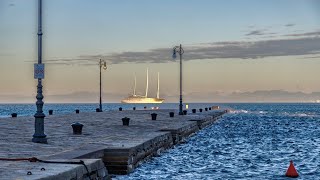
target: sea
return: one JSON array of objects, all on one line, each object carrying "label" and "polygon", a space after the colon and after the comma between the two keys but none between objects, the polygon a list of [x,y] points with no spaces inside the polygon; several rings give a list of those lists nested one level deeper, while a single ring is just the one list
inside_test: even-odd
[{"label": "sea", "polygon": [[[299,174],[298,179],[306,179],[315,180],[320,179],[320,104],[314,103],[230,103],[226,104],[208,103],[189,103],[189,109],[209,107],[215,105],[229,109],[229,113],[225,115],[214,124],[201,130],[185,140],[183,143],[179,144],[142,163],[131,174],[123,176],[116,176],[112,179],[125,180],[145,180],[172,179],[176,180],[197,179],[254,179],[292,179],[284,176],[291,160],[292,160]],[[45,113],[50,109],[54,110],[54,114],[74,113],[75,108],[81,111],[94,111],[99,106],[96,104],[45,104],[44,109]],[[34,114],[36,109],[34,104],[0,104],[0,117],[9,117],[11,113],[15,112],[22,116],[29,116]],[[138,109],[158,107],[164,109],[177,109],[179,104],[142,104],[138,105],[128,104],[118,104],[103,104],[103,110],[117,110],[120,106],[124,109],[131,109],[135,107]]]}]

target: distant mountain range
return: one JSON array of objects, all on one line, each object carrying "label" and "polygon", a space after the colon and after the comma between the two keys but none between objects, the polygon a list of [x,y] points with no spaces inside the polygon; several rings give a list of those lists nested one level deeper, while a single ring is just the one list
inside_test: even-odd
[{"label": "distant mountain range", "polygon": [[[262,91],[244,92],[237,92],[229,93],[213,92],[207,93],[199,92],[195,92],[184,94],[184,102],[249,102],[316,102],[316,101],[320,102],[320,92],[305,93],[303,92],[291,92],[283,90],[260,90]],[[45,103],[82,103],[80,102],[89,103],[93,103],[98,102],[99,93],[91,92],[75,92],[75,93],[55,95],[45,95],[44,99]],[[0,103],[34,103],[36,100],[35,95],[26,96],[18,95],[0,95]],[[107,93],[102,95],[105,102],[120,103],[121,98],[126,95],[119,93]],[[174,102],[178,102],[178,95],[169,95],[164,92],[163,96],[166,100],[167,103]]]}]

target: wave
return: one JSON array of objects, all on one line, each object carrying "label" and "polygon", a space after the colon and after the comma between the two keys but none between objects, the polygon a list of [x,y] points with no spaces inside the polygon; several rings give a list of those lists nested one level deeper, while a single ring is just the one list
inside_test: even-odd
[{"label": "wave", "polygon": [[243,110],[245,109],[238,110],[230,109],[229,113],[234,114],[266,114],[269,112],[265,111],[255,111]]},{"label": "wave", "polygon": [[292,113],[284,112],[280,114],[284,116],[295,117],[320,117],[320,114],[310,113],[295,112]]}]

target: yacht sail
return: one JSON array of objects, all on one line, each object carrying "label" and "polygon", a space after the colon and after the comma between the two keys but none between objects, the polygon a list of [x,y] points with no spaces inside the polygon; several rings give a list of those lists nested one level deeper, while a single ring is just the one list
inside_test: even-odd
[{"label": "yacht sail", "polygon": [[157,84],[157,91],[156,98],[148,97],[148,88],[149,84],[148,73],[148,67],[146,73],[146,88],[145,95],[137,95],[136,92],[136,75],[134,75],[134,85],[133,94],[126,98],[121,101],[123,103],[161,103],[165,100],[164,99],[159,97],[159,84],[160,86],[159,79],[159,73],[158,71]]}]

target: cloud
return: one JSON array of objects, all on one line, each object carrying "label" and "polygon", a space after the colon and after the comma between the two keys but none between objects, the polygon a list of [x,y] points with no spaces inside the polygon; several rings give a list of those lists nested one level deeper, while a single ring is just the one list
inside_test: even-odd
[{"label": "cloud", "polygon": [[303,37],[316,36],[320,36],[320,31],[316,31],[312,32],[302,33],[290,34],[284,36],[293,37]]},{"label": "cloud", "polygon": [[265,35],[265,33],[266,35],[265,30],[254,30],[250,32],[244,35],[248,36],[252,36]]},{"label": "cloud", "polygon": [[290,23],[288,24],[286,24],[285,27],[292,27],[296,25],[297,24]]},{"label": "cloud", "polygon": [[[320,40],[319,36],[314,38],[285,39],[275,40],[270,40],[251,42],[225,42],[211,43],[206,45],[196,46],[188,46],[184,48],[185,53],[183,55],[183,59],[187,61],[190,60],[213,59],[237,58],[240,59],[255,59],[267,57],[284,56],[309,55],[314,54],[318,54],[320,50]],[[144,52],[127,52],[105,56],[105,58],[114,63],[123,63],[127,62],[132,63],[148,62],[157,63],[162,63],[172,61],[171,58],[172,48],[159,48]]]},{"label": "cloud", "polygon": [[[312,32],[309,32],[297,34],[292,34],[284,35],[282,39],[261,40],[255,41],[233,41],[217,42],[196,44],[194,45],[183,46],[184,50],[183,59],[184,61],[208,59],[226,59],[230,58],[237,59],[256,59],[269,57],[286,56],[303,56],[310,55],[312,56],[320,54],[320,31],[316,31]],[[157,48],[152,50],[134,52],[132,51],[128,51],[120,53],[116,53],[103,55],[104,54],[90,55],[84,55],[74,58],[59,58],[43,61],[50,64],[60,64],[71,65],[75,64],[82,65],[97,65],[99,58],[108,61],[108,64],[135,63],[163,63],[172,62],[172,48]]]}]

